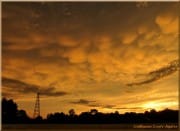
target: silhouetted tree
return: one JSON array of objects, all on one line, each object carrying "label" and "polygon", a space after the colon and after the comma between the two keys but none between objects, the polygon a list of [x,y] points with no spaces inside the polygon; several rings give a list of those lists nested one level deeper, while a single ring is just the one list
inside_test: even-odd
[{"label": "silhouetted tree", "polygon": [[29,118],[24,110],[18,110],[17,113],[17,122],[22,123],[28,123],[30,119]]},{"label": "silhouetted tree", "polygon": [[7,100],[6,98],[3,98],[2,101],[2,122],[5,123],[15,123],[17,119],[17,115],[16,117],[17,113],[18,110],[17,109],[17,104],[12,101],[14,100],[9,99],[11,100]]},{"label": "silhouetted tree", "polygon": [[96,109],[91,109],[90,112],[91,115],[96,115],[98,112],[98,110]]},{"label": "silhouetted tree", "polygon": [[67,117],[63,112],[59,113],[58,112],[53,114],[48,114],[47,117],[47,121],[50,123],[66,123],[67,121]]},{"label": "silhouetted tree", "polygon": [[34,120],[35,123],[43,123],[43,118],[41,116],[37,116]]},{"label": "silhouetted tree", "polygon": [[70,109],[69,112],[70,117],[71,116],[75,116],[75,110],[74,109]]},{"label": "silhouetted tree", "polygon": [[119,112],[117,111],[115,111],[115,114],[119,115]]}]

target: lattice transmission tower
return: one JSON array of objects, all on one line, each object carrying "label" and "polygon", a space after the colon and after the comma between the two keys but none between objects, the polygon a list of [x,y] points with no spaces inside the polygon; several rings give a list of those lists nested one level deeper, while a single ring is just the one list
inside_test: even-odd
[{"label": "lattice transmission tower", "polygon": [[36,118],[40,116],[40,93],[38,91],[35,104],[34,111],[33,118]]}]

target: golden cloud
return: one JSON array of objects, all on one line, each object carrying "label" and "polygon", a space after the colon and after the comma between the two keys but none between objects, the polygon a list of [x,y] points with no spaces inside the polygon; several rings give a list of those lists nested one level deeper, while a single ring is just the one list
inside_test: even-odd
[{"label": "golden cloud", "polygon": [[155,20],[157,24],[158,24],[161,29],[163,33],[168,34],[173,33],[177,33],[178,31],[178,20],[179,22],[178,16],[173,16],[175,15],[168,13],[170,14],[162,14],[156,17],[156,20]]},{"label": "golden cloud", "polygon": [[63,46],[68,47],[73,47],[78,45],[79,43],[80,42],[72,37],[65,35],[60,35],[58,39],[58,43]]},{"label": "golden cloud", "polygon": [[130,32],[132,33],[128,33],[123,36],[122,41],[124,44],[130,44],[135,41],[138,36],[138,34],[134,32]]}]

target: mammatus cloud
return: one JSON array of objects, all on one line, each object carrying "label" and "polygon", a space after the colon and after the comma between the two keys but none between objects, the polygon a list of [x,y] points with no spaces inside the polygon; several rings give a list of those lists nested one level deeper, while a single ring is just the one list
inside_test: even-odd
[{"label": "mammatus cloud", "polygon": [[143,81],[126,84],[129,86],[140,85],[151,83],[158,80],[162,78],[170,75],[177,71],[179,68],[179,60],[175,60],[171,62],[166,66],[154,71],[148,73],[145,77],[146,77]]},{"label": "mammatus cloud", "polygon": [[161,14],[157,16],[155,21],[159,26],[162,31],[162,33],[167,34],[173,33],[177,33],[178,31],[178,14],[177,16],[176,12],[173,14],[174,13],[170,14],[172,13]]},{"label": "mammatus cloud", "polygon": [[[131,110],[137,110],[131,108],[140,106],[142,101],[146,102],[155,99],[162,99],[161,96],[169,98],[172,101],[176,102],[177,98],[177,93],[178,81],[175,75],[166,81],[161,80],[163,84],[156,82],[154,87],[148,88],[150,83],[175,72],[174,66],[162,66],[178,58],[178,10],[179,5],[175,2],[150,2],[146,3],[136,2],[99,3],[95,2],[90,3],[84,2],[73,3],[59,2],[56,3],[46,2],[44,4],[23,2],[19,4],[12,2],[3,2],[2,7],[2,76],[8,77],[3,79],[3,88],[2,92],[4,96],[16,97],[19,101],[22,109],[26,109],[31,112],[30,104],[27,104],[26,98],[33,100],[30,96],[40,90],[44,95],[55,96],[60,96],[64,95],[64,97],[54,98],[53,102],[48,99],[44,104],[47,109],[41,112],[62,110],[60,111],[66,111],[73,106],[79,112],[91,108],[98,108],[104,111],[117,110],[112,108],[121,108],[123,112],[128,108]],[[135,85],[148,84],[143,88],[124,88],[125,83],[131,83],[128,85]],[[54,103],[59,103],[60,100],[63,106],[50,106]],[[153,91],[153,97],[150,96],[145,99],[143,97]],[[73,94],[65,96],[67,90]],[[86,99],[92,97],[92,93],[97,99]],[[170,89],[172,93],[170,97],[167,93]],[[166,104],[172,107],[172,104]],[[22,98],[20,94],[24,95]]]},{"label": "mammatus cloud", "polygon": [[29,93],[35,93],[40,92],[41,95],[50,96],[62,96],[68,94],[65,92],[57,91],[56,92],[54,87],[43,88],[37,85],[30,84],[23,82],[19,80],[3,77],[2,78],[2,86],[5,88],[14,92],[26,94]]}]

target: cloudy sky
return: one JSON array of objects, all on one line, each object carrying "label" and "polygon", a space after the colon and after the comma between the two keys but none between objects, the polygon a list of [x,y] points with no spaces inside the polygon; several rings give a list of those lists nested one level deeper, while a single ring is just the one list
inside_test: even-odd
[{"label": "cloudy sky", "polygon": [[178,109],[178,71],[179,67],[178,52],[178,7],[177,2],[154,2],[143,3],[131,2],[108,3],[98,2],[84,3],[78,2],[74,3],[56,2],[49,3],[41,2],[32,3],[28,2],[23,3],[17,2],[2,2],[2,96],[9,98],[13,98],[17,103],[20,109],[26,110],[29,115],[32,116],[37,92],[41,92],[41,113],[44,117],[47,113],[54,112],[63,112],[67,113],[69,109],[73,108],[78,113],[95,108],[102,112],[113,112],[117,110],[121,113],[128,111],[143,112],[152,108],[159,110],[166,108]]}]

